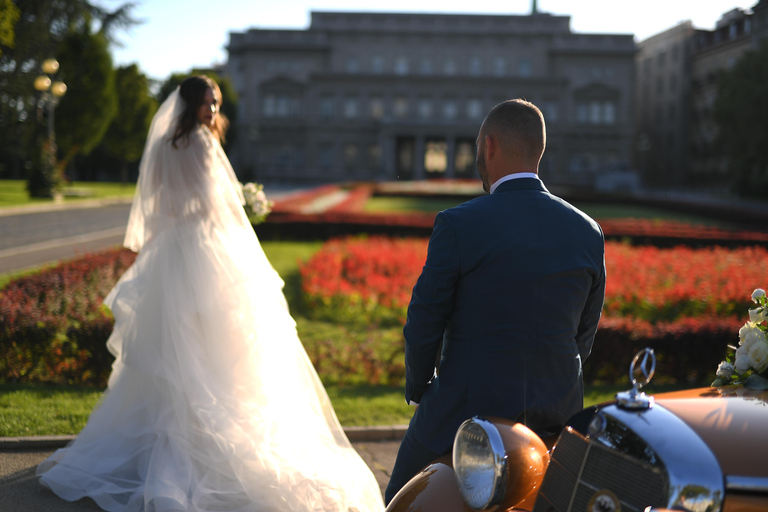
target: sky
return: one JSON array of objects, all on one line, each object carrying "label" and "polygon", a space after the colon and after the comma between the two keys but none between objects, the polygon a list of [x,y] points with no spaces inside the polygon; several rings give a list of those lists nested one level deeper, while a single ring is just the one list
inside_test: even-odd
[{"label": "sky", "polygon": [[[470,1],[436,0],[289,0],[131,0],[138,3],[132,14],[145,22],[118,35],[123,47],[112,50],[116,65],[135,63],[149,77],[162,80],[174,72],[185,72],[195,67],[205,67],[226,62],[229,32],[244,32],[250,28],[306,29],[310,24],[310,11],[423,12],[431,13],[525,15],[531,12],[532,0],[486,0],[478,4]],[[756,0],[538,0],[538,11],[571,16],[571,30],[575,32],[634,34],[636,41],[640,41],[690,19],[696,28],[712,29],[723,13],[735,8],[747,9],[756,4]],[[95,4],[114,9],[126,0],[95,0]]]}]

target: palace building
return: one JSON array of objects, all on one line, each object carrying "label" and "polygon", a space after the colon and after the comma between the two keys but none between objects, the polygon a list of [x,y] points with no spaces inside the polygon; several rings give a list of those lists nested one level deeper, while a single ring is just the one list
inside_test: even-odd
[{"label": "palace building", "polygon": [[548,142],[540,173],[547,184],[593,187],[598,177],[624,172],[632,166],[633,143],[634,45],[633,35],[573,33],[570,28],[570,17],[539,12],[534,1],[531,15],[479,15],[349,12],[311,12],[311,26],[302,30],[253,29],[230,33],[226,71],[239,95],[238,135],[230,154],[240,180],[279,181],[295,183],[364,180],[406,180],[439,177],[474,177],[475,139],[485,115],[497,102],[522,97],[541,107],[548,127]]}]

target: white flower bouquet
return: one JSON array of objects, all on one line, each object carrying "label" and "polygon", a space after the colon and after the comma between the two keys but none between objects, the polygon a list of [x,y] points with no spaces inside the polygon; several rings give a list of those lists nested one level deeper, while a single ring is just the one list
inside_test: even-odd
[{"label": "white flower bouquet", "polygon": [[768,342],[766,320],[768,320],[768,301],[766,297],[766,292],[762,289],[755,289],[752,295],[752,300],[759,307],[749,310],[749,320],[739,331],[739,347],[728,346],[736,351],[733,357],[728,357],[719,364],[712,386],[739,385],[752,389],[768,390]]},{"label": "white flower bouquet", "polygon": [[263,222],[272,210],[275,202],[268,200],[261,184],[251,182],[242,185],[242,190],[245,201],[245,206],[246,212],[252,224],[259,224]]}]

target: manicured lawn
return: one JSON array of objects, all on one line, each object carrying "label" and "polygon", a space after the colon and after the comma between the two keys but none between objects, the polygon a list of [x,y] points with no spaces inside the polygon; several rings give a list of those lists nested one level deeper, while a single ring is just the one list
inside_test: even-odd
[{"label": "manicured lawn", "polygon": [[[700,216],[680,213],[659,208],[631,205],[595,203],[574,203],[575,206],[597,220],[604,219],[626,218],[649,219],[672,220],[697,224],[711,225],[727,227],[728,224]],[[418,197],[393,197],[384,196],[370,198],[364,207],[366,212],[395,212],[399,211],[416,212],[436,212],[453,207],[466,201],[458,199],[453,200],[449,199]]]},{"label": "manicured lawn", "polygon": [[[107,182],[73,182],[64,189],[64,202],[82,201],[87,199],[133,197],[135,189],[135,184],[126,184]],[[30,198],[26,190],[26,180],[0,180],[0,207],[18,206],[25,205],[51,203],[49,199]]]},{"label": "manicured lawn", "polygon": [[[30,385],[0,384],[0,437],[76,434],[83,428],[91,411],[100,398],[102,391],[97,389]],[[345,426],[399,425],[408,424],[414,409],[406,405],[403,396],[403,388],[399,386],[353,386],[349,387],[327,386],[327,390],[340,423]],[[628,386],[587,386],[585,393],[585,407],[612,400],[616,392],[626,390]],[[681,386],[657,386],[652,391],[659,392],[681,389]]]},{"label": "manicured lawn", "polygon": [[365,212],[438,212],[465,202],[459,199],[454,200],[422,197],[393,197],[384,196],[380,197],[372,197],[365,203]]}]

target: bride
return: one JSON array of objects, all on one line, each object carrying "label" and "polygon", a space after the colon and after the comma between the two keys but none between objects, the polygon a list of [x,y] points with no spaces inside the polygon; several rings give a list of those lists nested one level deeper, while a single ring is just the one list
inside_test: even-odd
[{"label": "bride", "polygon": [[161,106],[151,125],[140,168],[140,175],[124,244],[139,253],[134,265],[124,274],[105,300],[115,316],[115,326],[107,345],[116,358],[105,395],[77,439],[40,464],[37,473],[42,484],[67,501],[88,497],[108,511],[379,511],[385,508],[374,476],[346,439],[325,391],[300,342],[282,292],[283,283],[267,259],[244,213],[242,191],[220,144],[227,121],[218,112],[222,97],[217,84],[205,76],[187,78]]}]

